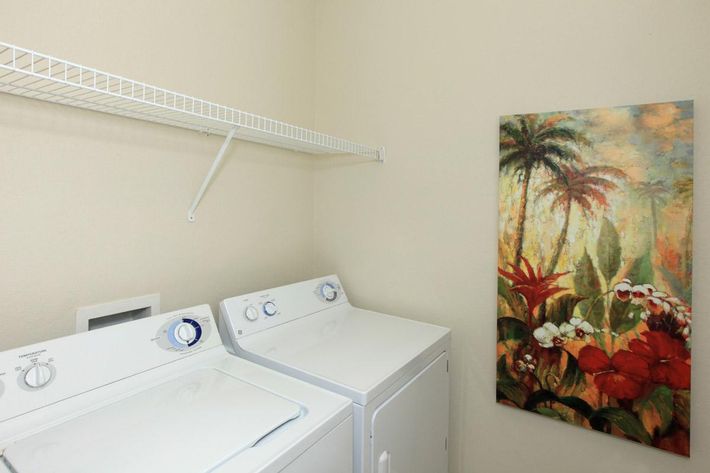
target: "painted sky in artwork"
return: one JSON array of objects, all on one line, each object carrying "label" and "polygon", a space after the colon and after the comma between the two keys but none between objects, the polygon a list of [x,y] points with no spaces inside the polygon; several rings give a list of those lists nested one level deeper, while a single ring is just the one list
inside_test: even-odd
[{"label": "painted sky in artwork", "polygon": [[[692,188],[693,154],[693,101],[677,102],[537,114],[542,120],[563,114],[573,118],[564,124],[582,131],[592,144],[578,148],[582,159],[590,165],[601,165],[619,167],[628,175],[628,180],[620,184],[620,191],[608,193],[609,209],[595,209],[596,214],[609,217],[617,226],[626,252],[625,259],[632,260],[648,250],[651,236],[651,215],[643,209],[649,205],[633,191],[634,185],[645,182],[660,182],[672,194],[676,192],[675,184],[690,179]],[[550,199],[536,199],[532,191],[528,213],[531,217],[526,224],[526,253],[550,256],[555,242],[549,231],[562,225],[563,215],[559,212],[550,212]],[[573,217],[580,209],[573,209],[569,233],[573,249],[562,256],[558,269],[571,269],[577,259],[585,249],[593,256],[601,219],[582,219]],[[677,248],[683,240],[693,206],[682,200],[658,210],[663,214],[659,221],[662,237],[668,239],[668,244]],[[500,234],[509,236],[506,241],[511,241],[515,226],[515,212],[519,203],[515,192],[521,185],[513,174],[500,179]],[[532,175],[531,190],[539,188],[550,176],[543,172]],[[506,254],[500,254],[499,263],[504,263]],[[506,251],[505,244],[500,249]]]}]

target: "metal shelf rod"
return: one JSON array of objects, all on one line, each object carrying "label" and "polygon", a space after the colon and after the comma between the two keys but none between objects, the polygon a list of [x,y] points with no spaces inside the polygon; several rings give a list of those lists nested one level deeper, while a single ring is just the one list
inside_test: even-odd
[{"label": "metal shelf rod", "polygon": [[195,212],[202,198],[221,163],[228,148],[235,134],[239,127],[234,127],[229,132],[225,139],[212,164],[196,195],[188,212],[188,222],[195,223]]}]

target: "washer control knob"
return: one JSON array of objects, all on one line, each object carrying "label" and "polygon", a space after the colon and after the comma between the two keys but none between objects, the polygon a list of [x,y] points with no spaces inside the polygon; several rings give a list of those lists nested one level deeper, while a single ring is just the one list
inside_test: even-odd
[{"label": "washer control knob", "polygon": [[274,316],[277,312],[277,307],[275,303],[271,301],[267,301],[263,306],[263,312],[268,316]]},{"label": "washer control knob", "polygon": [[324,282],[320,287],[320,294],[324,300],[324,301],[328,302],[332,302],[336,300],[339,296],[338,287],[334,283],[328,282]]},{"label": "washer control knob", "polygon": [[249,321],[255,321],[258,319],[259,315],[257,308],[252,305],[250,305],[245,308],[244,313],[244,317]]},{"label": "washer control knob", "polygon": [[25,369],[24,381],[27,386],[34,389],[42,388],[50,382],[52,378],[52,370],[46,363],[36,363]]},{"label": "washer control knob", "polygon": [[174,334],[176,340],[187,345],[191,344],[195,340],[197,335],[195,327],[191,323],[183,322],[178,324],[175,330]]}]

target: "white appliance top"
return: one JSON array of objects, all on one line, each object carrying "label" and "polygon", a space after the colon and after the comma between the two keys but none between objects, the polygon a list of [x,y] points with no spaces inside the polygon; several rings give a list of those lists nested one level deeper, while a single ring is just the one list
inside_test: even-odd
[{"label": "white appliance top", "polygon": [[[356,308],[349,304],[336,275],[228,299],[221,303],[221,331],[227,332],[234,351],[241,356],[317,384],[349,397],[359,404],[365,405],[403,376],[412,375],[448,348],[450,330],[446,328]],[[269,316],[262,308],[269,301],[277,308],[276,314]],[[249,316],[248,307],[254,307],[260,315],[253,321]],[[333,288],[326,291],[330,296],[325,298],[322,288],[326,285]]]},{"label": "white appliance top", "polygon": [[[55,426],[10,445],[3,455],[19,472],[90,473],[119,473],[143,471],[154,472],[169,470],[174,473],[191,473],[211,470],[239,452],[247,449],[273,430],[300,415],[301,406],[213,369],[201,369],[138,393],[105,407]],[[80,455],[67,455],[67,452],[80,452]],[[160,445],[173,447],[160,449]]]},{"label": "white appliance top", "polygon": [[15,473],[51,472],[56,473],[153,473],[157,471],[176,473],[268,473],[280,471],[320,437],[346,419],[353,411],[349,400],[227,354],[219,341],[208,306],[200,306],[0,353],[0,382],[4,384],[4,392],[0,392],[0,464],[5,463]]}]

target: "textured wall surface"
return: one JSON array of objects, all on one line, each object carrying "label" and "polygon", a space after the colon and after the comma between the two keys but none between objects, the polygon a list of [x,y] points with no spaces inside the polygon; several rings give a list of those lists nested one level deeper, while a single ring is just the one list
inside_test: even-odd
[{"label": "textured wall surface", "polygon": [[[388,162],[383,165],[334,162],[318,167],[315,177],[317,273],[339,272],[354,304],[453,327],[451,455],[451,473],[567,472],[584,473],[706,472],[710,460],[710,372],[706,339],[710,326],[703,317],[710,302],[706,288],[710,282],[707,263],[710,246],[703,236],[710,228],[708,110],[710,106],[710,34],[705,23],[710,14],[709,2],[617,1],[420,1],[331,0],[317,3],[317,127],[388,147]],[[686,459],[535,416],[495,404],[495,328],[498,149],[498,116],[508,114],[666,101],[689,98],[696,99],[695,312],[694,336],[692,460]]]},{"label": "textured wall surface", "polygon": [[[219,137],[0,94],[0,320],[0,350],[72,333],[76,307],[160,291],[163,311],[209,301],[215,311],[221,298],[312,276],[313,192],[312,159],[288,151],[235,141],[197,212],[197,223],[187,223],[187,210],[223,140]],[[307,127],[313,126],[314,47],[312,1],[240,1],[102,2],[82,1],[3,2],[0,24],[0,40],[117,74]]]}]

